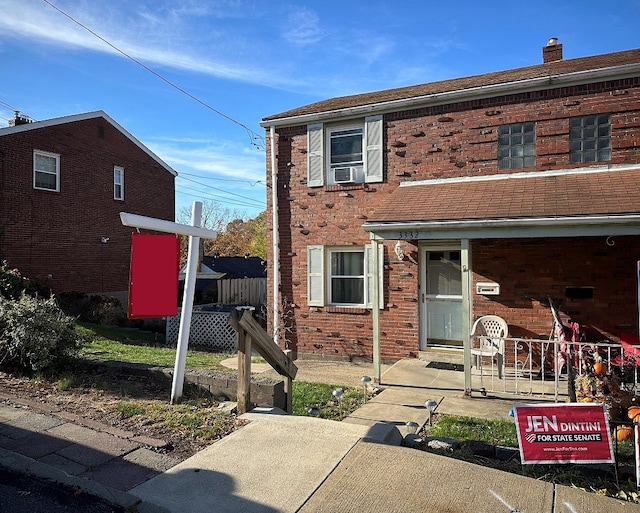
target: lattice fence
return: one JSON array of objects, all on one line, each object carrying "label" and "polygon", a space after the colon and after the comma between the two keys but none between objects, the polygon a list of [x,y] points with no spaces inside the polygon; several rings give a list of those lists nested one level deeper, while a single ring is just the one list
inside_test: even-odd
[{"label": "lattice fence", "polygon": [[[233,329],[229,323],[230,312],[222,312],[204,311],[195,306],[192,313],[189,342],[189,347],[194,347],[213,350],[223,352],[236,352],[238,345],[237,332]],[[180,312],[177,316],[167,318],[166,329],[166,341],[170,344],[177,344],[179,332]]]}]

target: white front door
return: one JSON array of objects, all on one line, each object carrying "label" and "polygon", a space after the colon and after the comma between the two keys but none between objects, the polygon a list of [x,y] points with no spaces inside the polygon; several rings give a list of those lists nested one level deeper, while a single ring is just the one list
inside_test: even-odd
[{"label": "white front door", "polygon": [[431,246],[421,248],[420,256],[421,268],[420,291],[420,348],[424,350],[429,346],[439,345],[461,347],[463,343],[462,330],[462,281],[461,254],[460,245],[443,247]]}]

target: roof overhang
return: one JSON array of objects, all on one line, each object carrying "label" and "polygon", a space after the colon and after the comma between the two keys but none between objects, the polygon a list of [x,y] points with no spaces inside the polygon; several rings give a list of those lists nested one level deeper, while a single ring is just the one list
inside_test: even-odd
[{"label": "roof overhang", "polygon": [[541,90],[585,84],[614,78],[619,79],[637,76],[640,71],[640,63],[555,75],[549,75],[528,79],[424,95],[333,110],[279,118],[265,119],[260,124],[263,128],[301,125],[321,121],[328,121],[365,116],[375,113],[382,114],[412,109],[420,107],[442,105],[461,101],[482,99],[500,95]]},{"label": "roof overhang", "polygon": [[384,201],[372,212],[363,227],[375,239],[408,239],[413,240],[554,237],[640,235],[640,165],[608,165],[563,170],[528,172],[404,182],[388,194]]},{"label": "roof overhang", "polygon": [[83,121],[91,119],[100,118],[104,119],[113,126],[135,145],[145,152],[163,168],[175,177],[179,174],[177,172],[134,136],[112,118],[105,111],[99,110],[90,112],[60,117],[13,126],[2,128],[0,130],[0,137],[7,135],[56,126],[63,124]]},{"label": "roof overhang", "polygon": [[369,232],[372,239],[405,240],[482,239],[495,238],[524,238],[563,237],[640,235],[640,214],[631,214],[627,215],[554,217],[550,218],[524,218],[465,220],[461,221],[391,222],[365,223],[363,229]]}]

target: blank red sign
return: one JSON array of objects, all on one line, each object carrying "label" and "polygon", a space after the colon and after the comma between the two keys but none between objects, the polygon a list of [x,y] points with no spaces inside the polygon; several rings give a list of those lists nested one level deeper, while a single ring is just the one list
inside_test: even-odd
[{"label": "blank red sign", "polygon": [[161,235],[132,233],[129,293],[128,318],[147,318],[171,316],[177,315],[179,259],[179,241],[176,235],[165,234]]}]

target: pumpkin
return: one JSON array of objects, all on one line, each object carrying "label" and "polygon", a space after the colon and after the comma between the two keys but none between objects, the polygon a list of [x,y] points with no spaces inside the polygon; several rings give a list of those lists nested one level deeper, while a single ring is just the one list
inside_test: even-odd
[{"label": "pumpkin", "polygon": [[640,422],[640,406],[636,405],[633,405],[628,408],[627,413],[629,419],[635,422]]},{"label": "pumpkin", "polygon": [[620,442],[627,440],[633,437],[633,428],[629,426],[625,425],[618,425],[615,430],[616,440]]},{"label": "pumpkin", "polygon": [[596,376],[601,376],[605,374],[606,374],[607,369],[605,364],[601,362],[595,362],[593,366],[593,371]]}]

